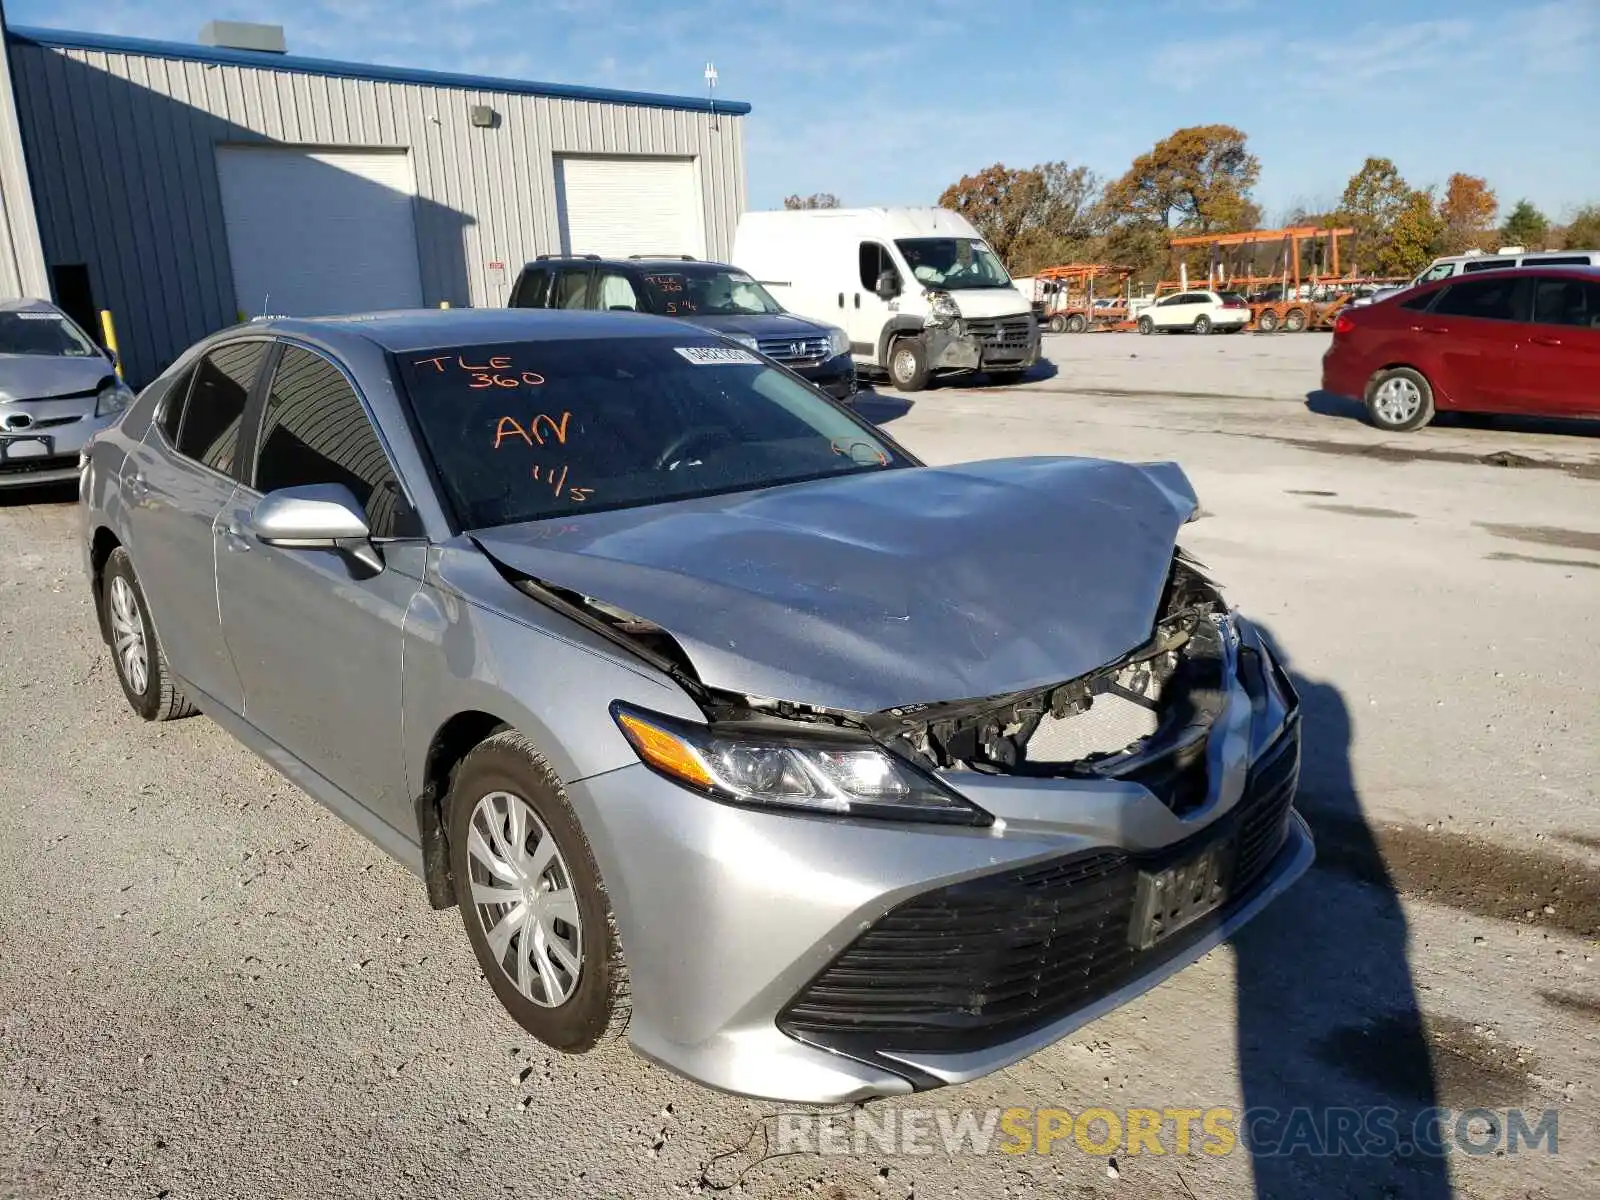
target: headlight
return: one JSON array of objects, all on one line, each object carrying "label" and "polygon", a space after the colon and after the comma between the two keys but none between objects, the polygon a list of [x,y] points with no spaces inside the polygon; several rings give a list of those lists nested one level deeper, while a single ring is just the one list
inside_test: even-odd
[{"label": "headlight", "polygon": [[98,418],[123,411],[133,399],[133,392],[120,380],[115,380],[100,390],[97,396],[94,415]]},{"label": "headlight", "polygon": [[618,704],[612,706],[613,717],[646,766],[678,783],[726,802],[754,807],[799,810],[838,815],[987,826],[993,818],[914,767],[868,741],[827,741],[754,731],[725,732]]},{"label": "headlight", "polygon": [[726,336],[753,351],[759,352],[758,340],[755,336],[743,333],[731,333]]},{"label": "headlight", "polygon": [[833,327],[829,329],[829,344],[830,356],[837,356],[849,353],[851,348],[849,336],[843,328]]},{"label": "headlight", "polygon": [[960,317],[960,310],[952,296],[947,291],[929,290],[925,294],[928,301],[930,314],[933,319],[927,323],[942,326]]}]

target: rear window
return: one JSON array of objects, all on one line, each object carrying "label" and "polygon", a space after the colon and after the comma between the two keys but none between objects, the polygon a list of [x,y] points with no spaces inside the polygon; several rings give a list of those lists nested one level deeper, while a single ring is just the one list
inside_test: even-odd
[{"label": "rear window", "polygon": [[1517,299],[1524,281],[1517,277],[1457,283],[1447,288],[1430,311],[1436,316],[1457,316],[1509,321],[1517,319],[1519,310]]}]

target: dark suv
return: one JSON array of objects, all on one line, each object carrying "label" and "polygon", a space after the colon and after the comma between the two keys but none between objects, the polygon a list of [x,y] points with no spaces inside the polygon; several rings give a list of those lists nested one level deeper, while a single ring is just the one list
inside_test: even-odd
[{"label": "dark suv", "polygon": [[789,314],[753,277],[732,266],[684,257],[637,256],[623,260],[545,255],[523,268],[511,292],[510,307],[633,311],[680,317],[734,339],[787,368],[835,398],[848,401],[858,386],[848,338],[842,329]]}]

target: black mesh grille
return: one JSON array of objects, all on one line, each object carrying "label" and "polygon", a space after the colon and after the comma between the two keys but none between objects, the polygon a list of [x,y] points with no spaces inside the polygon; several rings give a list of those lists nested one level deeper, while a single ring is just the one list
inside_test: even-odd
[{"label": "black mesh grille", "polygon": [[955,1052],[997,1044],[1048,1023],[1103,996],[1203,935],[1228,909],[1144,953],[1128,940],[1139,871],[1179,861],[1220,837],[1238,838],[1232,894],[1237,902],[1283,846],[1298,769],[1298,726],[1256,765],[1241,801],[1229,816],[1181,846],[1153,856],[1133,856],[1115,849],[1090,850],[1023,870],[988,875],[917,896],[896,907],[861,935],[789,1005],[778,1024],[789,1035],[844,1051]]}]

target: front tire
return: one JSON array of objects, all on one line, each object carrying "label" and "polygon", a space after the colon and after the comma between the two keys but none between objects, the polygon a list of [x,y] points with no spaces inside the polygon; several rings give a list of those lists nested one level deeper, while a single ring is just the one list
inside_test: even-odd
[{"label": "front tire", "polygon": [[1061,333],[1066,331],[1067,327],[1066,319],[1061,314],[1057,314],[1050,317],[1048,324],[1049,331],[1053,333]]},{"label": "front tire", "polygon": [[920,339],[907,337],[895,342],[890,350],[889,363],[889,374],[892,382],[897,389],[904,392],[920,391],[927,387],[930,374],[926,361],[926,353]]},{"label": "front tire", "polygon": [[1088,323],[1086,317],[1081,314],[1074,314],[1066,321],[1066,331],[1075,334],[1084,332],[1087,328]]},{"label": "front tire", "polygon": [[533,1036],[556,1050],[580,1054],[624,1032],[631,1009],[627,975],[611,905],[589,844],[551,767],[521,734],[506,730],[477,745],[461,762],[452,779],[447,820],[451,872],[463,924],[486,979],[510,1016]]},{"label": "front tire", "polygon": [[1370,419],[1375,426],[1388,432],[1409,432],[1428,424],[1436,413],[1431,386],[1422,373],[1407,367],[1385,369],[1376,374],[1368,385],[1365,400]]},{"label": "front tire", "polygon": [[194,715],[197,711],[176,685],[149,613],[148,604],[125,548],[117,547],[108,557],[103,574],[100,600],[101,622],[112,651],[117,676],[131,708],[146,721],[167,721]]},{"label": "front tire", "polygon": [[1203,336],[1209,334],[1212,328],[1212,324],[1210,320],[1207,316],[1202,315],[1196,318],[1193,324],[1192,329],[1194,334]]},{"label": "front tire", "polygon": [[1257,319],[1257,329],[1262,332],[1268,333],[1276,331],[1279,327],[1280,322],[1278,314],[1270,308],[1262,311]]},{"label": "front tire", "polygon": [[1150,317],[1146,316],[1141,316],[1138,320],[1137,324],[1138,332],[1142,335],[1151,335],[1154,331],[1154,324]]}]

